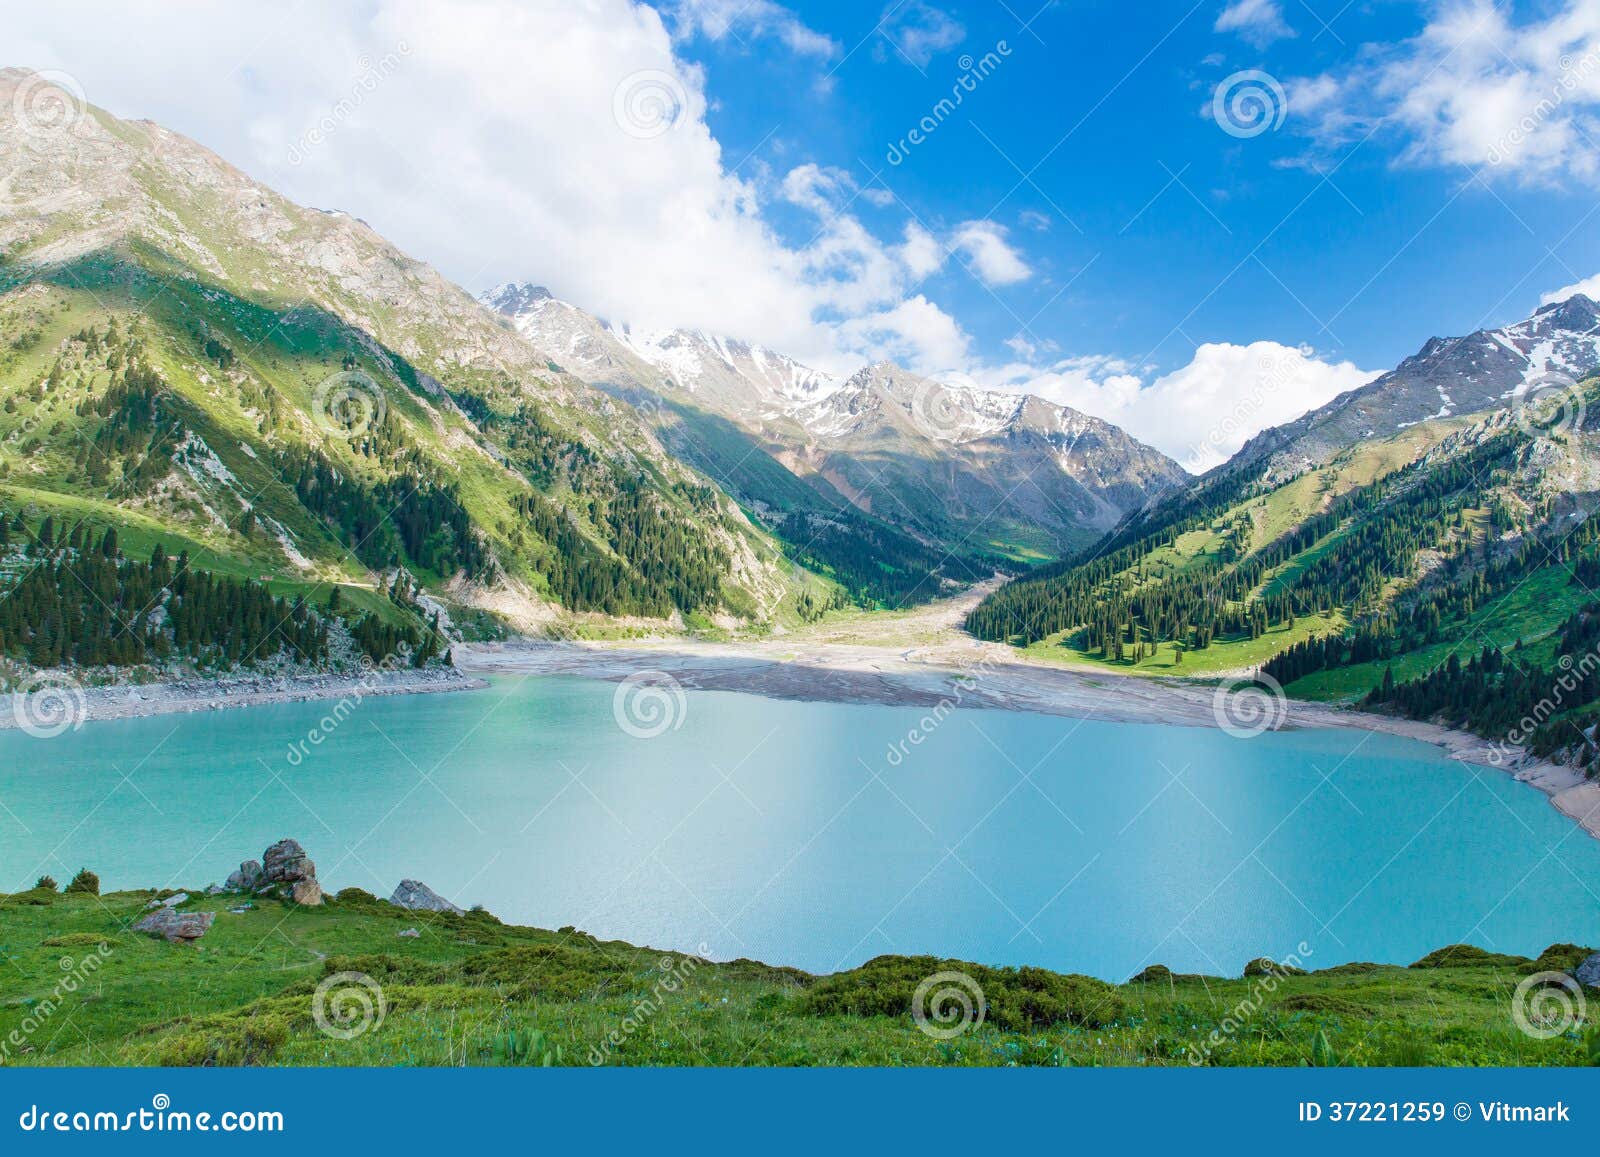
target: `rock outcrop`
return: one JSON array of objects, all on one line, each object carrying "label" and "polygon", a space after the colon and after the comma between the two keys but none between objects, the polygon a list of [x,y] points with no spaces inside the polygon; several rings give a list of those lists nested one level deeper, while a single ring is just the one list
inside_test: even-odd
[{"label": "rock outcrop", "polygon": [[1591,988],[1600,989],[1600,952],[1596,952],[1585,959],[1575,970],[1575,976],[1581,985]]},{"label": "rock outcrop", "polygon": [[200,938],[209,930],[215,918],[215,914],[208,912],[180,913],[169,907],[162,907],[134,924],[132,930],[163,938],[171,943],[191,942]]},{"label": "rock outcrop", "polygon": [[243,862],[238,870],[230,875],[225,886],[227,890],[285,899],[307,906],[320,905],[325,897],[316,876],[315,865],[299,843],[292,839],[283,839],[266,849],[260,862],[252,860]]},{"label": "rock outcrop", "polygon": [[234,872],[228,877],[224,887],[229,890],[246,892],[255,890],[261,881],[262,867],[259,861],[248,860],[241,863],[240,868]]},{"label": "rock outcrop", "polygon": [[444,898],[420,881],[408,879],[402,881],[390,898],[390,903],[405,909],[447,912],[461,914],[463,910]]}]

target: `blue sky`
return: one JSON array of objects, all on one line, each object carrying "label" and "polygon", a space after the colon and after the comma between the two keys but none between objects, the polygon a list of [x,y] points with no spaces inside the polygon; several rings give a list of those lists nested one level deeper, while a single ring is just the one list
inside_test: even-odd
[{"label": "blue sky", "polygon": [[1118,423],[1195,469],[1215,464],[1257,430],[1288,420],[1391,367],[1430,337],[1518,320],[1563,287],[1600,284],[1600,0],[1057,0],[652,0],[372,0],[319,7],[315,23],[239,1],[140,8],[107,0],[61,0],[8,13],[8,63],[48,70],[119,116],[150,118],[192,137],[297,202],[347,210],[475,293],[504,280],[533,280],[600,316],[646,330],[685,326],[758,342],[840,375],[883,357],[940,379],[1036,393]]},{"label": "blue sky", "polygon": [[[1368,45],[1405,41],[1422,32],[1430,7],[1414,3],[1284,0],[1273,36],[1216,29],[1221,3],[985,2],[939,4],[955,26],[935,50],[913,59],[894,45],[929,6],[905,4],[884,23],[876,5],[796,2],[795,16],[838,45],[829,55],[786,54],[749,29],[688,41],[683,51],[706,67],[710,125],[728,153],[748,166],[788,167],[802,158],[839,166],[864,185],[892,190],[896,202],[881,210],[862,199],[855,210],[887,233],[907,210],[933,224],[987,217],[1002,225],[1038,276],[993,289],[952,262],[925,285],[995,355],[1021,330],[1079,356],[1109,352],[1169,366],[1187,361],[1198,343],[1269,339],[1349,358],[1364,367],[1389,367],[1433,335],[1521,319],[1545,293],[1600,270],[1600,228],[1592,183],[1478,177],[1469,165],[1407,161],[1407,137],[1385,131],[1324,156],[1315,152],[1290,98],[1282,126],[1246,140],[1222,133],[1208,111],[1216,85],[1240,70],[1263,70],[1284,85],[1354,64]],[[979,59],[1003,42],[1011,53],[897,166],[887,153],[963,76],[962,58]],[[798,241],[812,225],[789,222]]]}]

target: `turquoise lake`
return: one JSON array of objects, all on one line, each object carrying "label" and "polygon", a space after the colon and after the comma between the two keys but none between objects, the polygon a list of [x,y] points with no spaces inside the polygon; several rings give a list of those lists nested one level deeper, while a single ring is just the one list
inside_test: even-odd
[{"label": "turquoise lake", "polygon": [[[670,948],[831,971],[886,953],[926,953],[996,964],[1034,964],[1121,980],[1149,963],[1235,976],[1250,957],[1299,954],[1309,968],[1356,960],[1404,963],[1454,941],[1532,955],[1553,941],[1600,942],[1600,844],[1507,774],[1452,762],[1430,745],[1352,730],[1295,731],[1237,740],[1214,730],[1091,722],[999,711],[956,711],[940,722],[919,708],[788,702],[726,692],[687,692],[662,735],[638,739],[614,721],[615,685],[582,679],[498,677],[486,691],[369,699],[326,728],[333,703],[311,703],[99,723],[48,740],[0,731],[0,891],[24,888],[45,871],[62,880],[87,865],[111,888],[207,885],[285,835],[306,845],[328,890],[355,885],[386,897],[402,877],[418,878],[463,905],[482,904],[505,920]],[[292,754],[292,746],[315,730],[327,738]]]}]

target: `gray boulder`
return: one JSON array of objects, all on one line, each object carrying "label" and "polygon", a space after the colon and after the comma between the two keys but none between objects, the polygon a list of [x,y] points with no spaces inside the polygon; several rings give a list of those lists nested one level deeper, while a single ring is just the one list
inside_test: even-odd
[{"label": "gray boulder", "polygon": [[408,879],[402,881],[390,898],[389,902],[404,909],[435,911],[462,914],[461,909],[435,892],[421,881]]},{"label": "gray boulder", "polygon": [[140,920],[132,926],[132,930],[163,938],[171,943],[191,942],[200,938],[209,930],[215,918],[214,913],[206,912],[180,913],[171,908],[163,907]]},{"label": "gray boulder", "polygon": [[1600,989],[1600,952],[1596,952],[1585,959],[1575,970],[1575,976],[1579,983],[1590,988]]},{"label": "gray boulder", "polygon": [[263,894],[279,896],[305,906],[315,906],[323,903],[323,894],[315,873],[315,865],[298,842],[292,839],[284,839],[268,848],[263,855],[261,879],[255,890]]},{"label": "gray boulder", "polygon": [[241,863],[240,868],[229,876],[224,886],[230,891],[245,892],[253,891],[260,884],[262,876],[262,866],[259,861],[249,860]]}]

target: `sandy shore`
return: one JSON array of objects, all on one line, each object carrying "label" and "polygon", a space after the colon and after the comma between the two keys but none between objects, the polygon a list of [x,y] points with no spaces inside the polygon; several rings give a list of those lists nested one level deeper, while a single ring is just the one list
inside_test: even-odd
[{"label": "sandy shore", "polygon": [[[189,679],[138,685],[128,684],[89,688],[65,693],[58,702],[65,704],[71,718],[85,722],[297,702],[467,690],[485,686],[484,681],[450,668],[370,673],[362,675],[242,676],[217,679]],[[17,707],[15,696],[8,710],[0,709],[0,730],[18,728],[29,716],[29,707]],[[53,723],[57,717],[45,715],[43,720]]]}]

